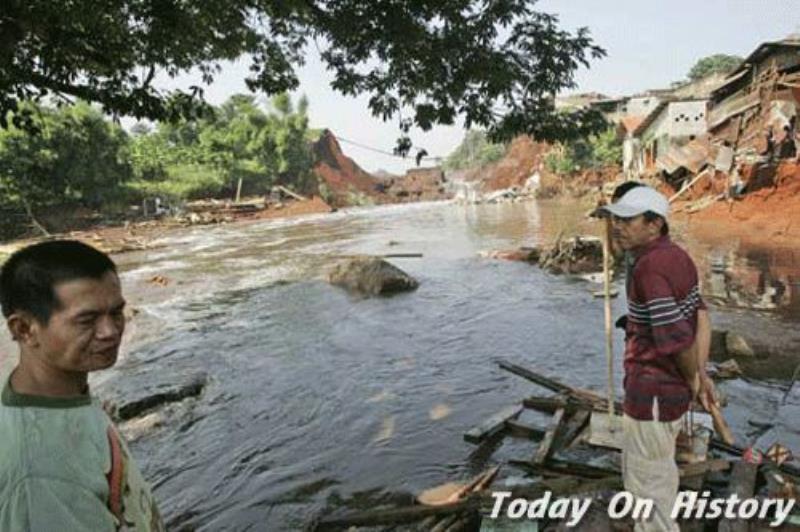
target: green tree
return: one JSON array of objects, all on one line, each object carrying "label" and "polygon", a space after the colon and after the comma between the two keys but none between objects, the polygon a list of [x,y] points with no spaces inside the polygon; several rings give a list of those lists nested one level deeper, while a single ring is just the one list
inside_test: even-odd
[{"label": "green tree", "polygon": [[96,209],[116,201],[124,191],[123,185],[132,175],[127,152],[128,137],[121,128],[106,120],[100,112],[83,102],[73,106],[56,109],[25,104],[39,133],[32,136],[28,131],[12,127],[0,131],[0,204],[23,208],[37,227],[46,232],[37,219],[37,214],[52,206],[78,205]]},{"label": "green tree", "polygon": [[701,79],[711,74],[718,73],[726,74],[734,69],[743,62],[743,58],[739,56],[722,54],[716,54],[699,59],[687,74],[688,80],[693,81]]},{"label": "green tree", "polygon": [[[508,140],[523,132],[544,141],[578,138],[603,127],[602,117],[594,110],[582,109],[556,114],[553,95],[575,87],[575,72],[606,53],[594,44],[585,27],[573,33],[560,29],[556,16],[533,10],[535,0],[451,1],[417,0],[223,0],[215,2],[156,2],[126,0],[53,2],[48,0],[5,0],[0,25],[0,121],[5,121],[20,101],[48,97],[66,100],[77,98],[100,103],[106,112],[156,120],[194,119],[206,112],[201,85],[165,92],[152,85],[157,72],[173,77],[197,69],[205,85],[213,82],[222,61],[248,56],[250,64],[247,88],[272,96],[298,87],[296,68],[303,64],[312,40],[320,48],[322,62],[334,75],[333,88],[345,95],[368,95],[370,112],[385,120],[396,119],[404,134],[414,125],[426,131],[436,124],[453,124],[459,114],[467,127],[482,127],[494,140]],[[30,123],[30,116],[18,111],[9,117],[18,124]],[[398,143],[398,151],[406,154],[412,145],[406,136]]]},{"label": "green tree", "polygon": [[445,159],[443,166],[449,170],[457,170],[467,168],[479,168],[498,160],[505,154],[506,148],[504,144],[490,142],[485,132],[478,130],[468,130],[459,146]]},{"label": "green tree", "polygon": [[545,164],[550,171],[560,175],[566,175],[578,170],[591,168],[596,169],[606,166],[622,164],[622,146],[613,127],[601,133],[584,138],[565,143],[545,157]]},{"label": "green tree", "polygon": [[623,155],[622,144],[617,135],[616,129],[612,127],[599,134],[591,136],[589,140],[591,147],[592,159],[594,166],[608,166],[621,164]]},{"label": "green tree", "polygon": [[282,94],[272,98],[269,112],[265,112],[251,95],[233,95],[218,108],[212,108],[205,118],[171,123],[160,123],[153,133],[134,137],[130,153],[136,178],[131,187],[140,194],[168,196],[176,200],[232,193],[241,178],[244,194],[263,194],[276,184],[282,184],[306,193],[317,193],[317,183],[311,171],[313,162],[308,139],[307,99],[301,96],[296,106],[288,95]]}]

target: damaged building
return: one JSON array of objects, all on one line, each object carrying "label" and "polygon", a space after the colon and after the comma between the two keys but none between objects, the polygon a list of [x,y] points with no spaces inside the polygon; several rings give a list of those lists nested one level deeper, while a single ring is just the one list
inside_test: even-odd
[{"label": "damaged building", "polygon": [[800,104],[800,37],[792,36],[783,40],[761,44],[733,71],[726,76],[715,74],[668,91],[651,91],[662,100],[647,116],[629,116],[620,120],[618,134],[623,143],[623,168],[627,179],[640,179],[647,176],[658,176],[677,189],[689,183],[688,179],[709,168],[708,174],[713,177],[720,171],[727,178],[734,170],[735,165],[765,162],[779,155],[780,142],[795,143],[797,109]]},{"label": "damaged building", "polygon": [[768,155],[770,130],[773,144],[779,142],[787,127],[792,129],[800,102],[800,36],[795,35],[781,41],[764,43],[748,56],[739,67],[730,74],[725,83],[712,93],[711,108],[708,127],[712,136],[736,150],[739,161],[755,162],[759,155]]},{"label": "damaged building", "polygon": [[639,178],[643,173],[664,172],[672,175],[683,160],[682,149],[697,139],[705,140],[707,129],[708,100],[695,98],[664,100],[655,109],[642,119],[634,129],[626,131],[626,136],[623,142],[623,167],[628,178]]}]

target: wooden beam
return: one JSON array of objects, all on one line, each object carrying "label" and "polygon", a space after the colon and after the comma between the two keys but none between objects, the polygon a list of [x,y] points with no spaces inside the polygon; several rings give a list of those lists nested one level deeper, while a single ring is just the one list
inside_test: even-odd
[{"label": "wooden beam", "polygon": [[464,440],[473,444],[478,444],[506,428],[506,422],[510,419],[515,419],[522,411],[524,407],[517,405],[513,405],[495,414],[477,426],[469,430],[464,436]]},{"label": "wooden beam", "polygon": [[534,440],[541,440],[547,431],[520,423],[514,420],[506,420],[506,426],[512,436]]},{"label": "wooden beam", "polygon": [[542,474],[560,477],[569,476],[590,479],[598,479],[620,474],[620,472],[612,470],[564,460],[551,459],[545,464],[533,464],[529,461],[517,460],[511,459],[508,464],[533,474]]},{"label": "wooden beam", "polygon": [[553,397],[531,397],[523,399],[523,407],[550,414],[552,415],[557,410],[560,408],[568,408],[568,402],[566,398],[562,396],[557,396]]},{"label": "wooden beam", "polygon": [[687,478],[705,474],[711,472],[727,471],[731,466],[731,462],[723,459],[713,459],[707,461],[690,464],[687,464],[679,466],[679,474],[681,478]]},{"label": "wooden beam", "polygon": [[570,393],[574,389],[553,379],[544,376],[510,362],[500,360],[498,364],[500,368],[515,374],[550,390],[556,393]]},{"label": "wooden beam", "polygon": [[554,414],[550,424],[544,437],[538,446],[532,460],[532,464],[539,465],[545,463],[553,451],[552,447],[555,440],[556,434],[558,432],[564,417],[565,409],[560,407]]},{"label": "wooden beam", "polygon": [[[500,368],[524,378],[558,394],[563,394],[574,400],[578,403],[589,405],[593,407],[601,408],[607,399],[594,391],[572,387],[513,363],[501,360],[497,362]],[[614,406],[618,414],[622,412],[622,402],[616,401]]]},{"label": "wooden beam", "polygon": [[564,425],[562,430],[557,434],[554,446],[557,449],[562,449],[570,446],[575,439],[587,425],[591,416],[591,411],[587,410],[577,410],[568,419]]},{"label": "wooden beam", "polygon": [[[400,508],[356,513],[339,517],[321,518],[311,525],[310,530],[334,530],[345,529],[352,526],[367,526],[396,525],[416,522],[431,516],[445,516],[483,508],[491,508],[495,501],[489,490],[470,495],[467,499],[444,506],[425,506],[419,505]],[[565,497],[581,494],[622,489],[622,479],[619,475],[590,481],[569,477],[544,480],[533,485],[508,487],[507,491],[512,494],[508,501],[518,498],[537,499],[549,491],[556,497]]]},{"label": "wooden beam", "polygon": [[286,194],[295,199],[299,201],[305,201],[308,199],[307,198],[294,192],[284,186],[278,185],[275,187],[277,188]]}]

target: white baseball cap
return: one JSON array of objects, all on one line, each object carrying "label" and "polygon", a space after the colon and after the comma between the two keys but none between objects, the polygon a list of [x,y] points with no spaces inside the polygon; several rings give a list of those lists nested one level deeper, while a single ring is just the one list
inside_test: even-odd
[{"label": "white baseball cap", "polygon": [[669,203],[666,197],[654,189],[648,186],[640,186],[632,189],[627,192],[615,203],[604,206],[597,210],[604,211],[621,218],[631,218],[642,214],[649,211],[661,216],[666,220],[669,213]]}]

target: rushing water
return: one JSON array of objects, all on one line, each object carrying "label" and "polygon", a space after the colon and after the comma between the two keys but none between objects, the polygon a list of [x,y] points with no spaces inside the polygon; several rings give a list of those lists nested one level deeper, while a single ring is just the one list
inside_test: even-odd
[{"label": "rushing water", "polygon": [[[99,392],[138,393],[201,372],[210,376],[202,397],[170,411],[166,424],[131,445],[152,484],[171,530],[297,530],[319,513],[344,506],[361,507],[475,473],[487,460],[461,438],[466,430],[502,408],[540,390],[525,381],[498,369],[493,360],[504,357],[573,384],[602,390],[606,381],[602,300],[591,297],[597,285],[544,273],[531,265],[479,258],[479,252],[548,242],[559,233],[593,230],[579,208],[553,203],[527,203],[465,207],[440,203],[378,208],[291,221],[197,228],[164,239],[165,248],[120,257],[126,294],[140,310],[132,325],[139,340],[113,371],[99,380]],[[424,258],[393,261],[422,282],[417,291],[388,298],[358,299],[324,282],[325,269],[340,255],[422,252]],[[800,393],[781,407],[782,389],[777,383],[737,381],[724,385],[731,398],[731,425],[744,437],[750,418],[775,419],[779,438],[800,440],[790,421]],[[797,296],[790,296],[780,317],[719,312],[724,323],[745,319],[784,332],[798,321]],[[692,245],[718,273],[752,259],[726,249]],[[525,458],[534,446],[518,444],[502,453]],[[171,282],[161,289],[145,282],[156,273]],[[623,297],[614,301],[614,317],[624,313]],[[796,284],[796,262],[794,272],[777,274]],[[797,350],[797,338],[786,340]],[[618,353],[622,338],[615,336]]]}]

